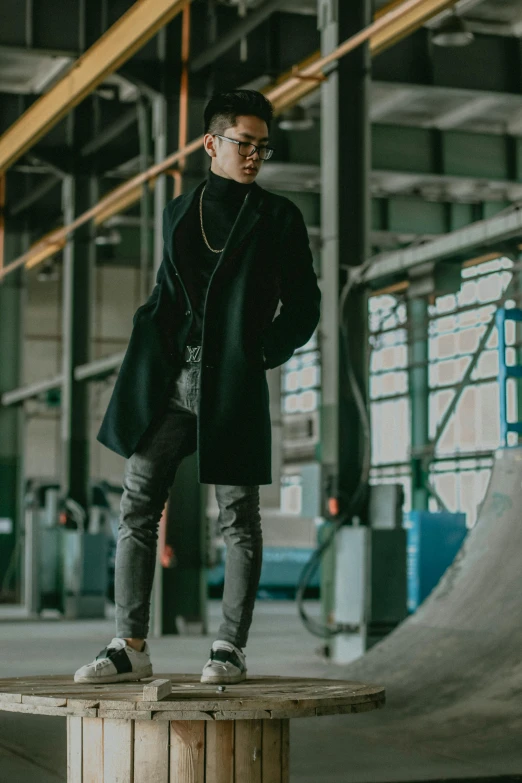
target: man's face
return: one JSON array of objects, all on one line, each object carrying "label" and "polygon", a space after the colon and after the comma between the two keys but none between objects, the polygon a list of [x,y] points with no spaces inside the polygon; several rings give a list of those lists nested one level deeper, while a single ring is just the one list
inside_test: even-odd
[{"label": "man's face", "polygon": [[[209,134],[204,135],[204,145],[207,152],[211,157],[211,170],[217,175],[247,184],[254,181],[263,162],[259,157],[258,151],[249,157],[244,157],[238,153],[238,145]],[[258,146],[268,146],[268,128],[265,121],[255,116],[237,116],[236,125],[226,129],[221,135],[240,141],[249,142]]]}]

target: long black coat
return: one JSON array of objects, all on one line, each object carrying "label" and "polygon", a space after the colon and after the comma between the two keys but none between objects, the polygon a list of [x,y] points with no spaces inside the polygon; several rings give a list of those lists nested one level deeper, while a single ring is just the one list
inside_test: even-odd
[{"label": "long black coat", "polygon": [[[251,485],[271,483],[271,432],[268,389],[265,370],[286,362],[296,349],[308,341],[318,324],[321,298],[314,269],[306,228],[300,210],[287,198],[270,193],[254,183],[240,210],[210,281],[206,302],[203,329],[199,409],[197,435],[199,478],[200,483]],[[132,455],[148,428],[165,411],[171,383],[181,367],[183,351],[193,316],[176,255],[174,234],[195,198],[199,198],[203,183],[168,203],[163,214],[164,256],[151,297],[135,313],[130,341],[97,439],[112,450],[126,457]],[[280,300],[282,309],[273,319]]]}]

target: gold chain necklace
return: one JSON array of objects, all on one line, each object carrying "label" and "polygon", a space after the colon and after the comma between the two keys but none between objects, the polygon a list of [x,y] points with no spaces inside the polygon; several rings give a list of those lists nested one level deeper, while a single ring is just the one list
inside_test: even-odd
[{"label": "gold chain necklace", "polygon": [[[215,253],[219,253],[223,252],[224,248],[220,250],[213,249],[210,245],[208,241],[204,230],[203,223],[202,207],[203,195],[206,187],[206,183],[201,192],[199,209],[200,215],[200,222],[202,234],[204,240],[206,245],[211,252]],[[247,200],[248,192],[244,199]]]}]

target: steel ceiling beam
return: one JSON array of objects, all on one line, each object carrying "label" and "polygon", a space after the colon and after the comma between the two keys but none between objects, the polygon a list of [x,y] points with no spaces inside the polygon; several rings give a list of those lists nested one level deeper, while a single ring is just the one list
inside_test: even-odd
[{"label": "steel ceiling beam", "polygon": [[451,232],[422,245],[376,256],[374,260],[360,276],[359,282],[374,284],[399,277],[407,278],[409,270],[421,265],[470,256],[479,252],[497,248],[506,242],[514,242],[522,237],[522,211],[516,207],[508,214],[500,214]]},{"label": "steel ceiling beam", "polygon": [[227,51],[231,48],[251,31],[261,24],[275,12],[281,10],[281,4],[280,0],[268,0],[263,4],[258,6],[232,28],[225,34],[220,36],[215,44],[208,47],[190,63],[190,70],[194,73],[201,70]]},{"label": "steel ceiling beam", "polygon": [[[420,26],[435,14],[454,5],[458,0],[405,0],[398,7],[394,7],[366,28],[344,42],[329,54],[311,62],[314,56],[307,58],[305,67],[296,66],[291,72],[280,77],[277,83],[261,90],[273,104],[276,115],[295,104],[301,97],[317,89],[326,78],[330,70],[335,68],[337,60],[369,41],[376,39],[379,51],[386,46],[388,28],[389,45],[396,43],[401,19],[407,34],[412,31],[413,19]],[[120,210],[122,202],[130,206],[131,193],[141,193],[140,187],[147,181],[151,181],[175,166],[202,147],[204,137],[200,136],[164,159],[107,194],[102,200],[77,218],[71,223],[50,233],[47,237],[35,243],[32,248],[0,271],[0,282],[8,274],[22,265],[31,263],[31,259],[36,256],[41,260],[53,254],[57,243],[62,242],[80,226],[104,213],[106,219]],[[188,0],[180,0],[175,6],[183,6]],[[154,0],[141,0],[142,4]]]},{"label": "steel ceiling beam", "polygon": [[0,173],[5,171],[90,93],[108,76],[119,68],[167,23],[183,10],[189,0],[139,0],[91,47],[75,62],[68,73],[44,95],[38,99],[0,138]]}]

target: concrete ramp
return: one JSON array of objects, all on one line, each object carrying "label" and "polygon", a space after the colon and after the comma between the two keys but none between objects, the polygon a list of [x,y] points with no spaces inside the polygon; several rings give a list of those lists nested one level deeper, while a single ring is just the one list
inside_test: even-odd
[{"label": "concrete ramp", "polygon": [[345,741],[351,746],[354,763],[359,755],[361,764],[348,779],[352,781],[377,781],[464,778],[522,773],[522,448],[512,448],[497,453],[489,487],[475,526],[469,533],[454,563],[431,595],[411,618],[361,659],[338,670],[345,678],[385,684],[387,693],[387,707],[377,714],[343,724]]}]

